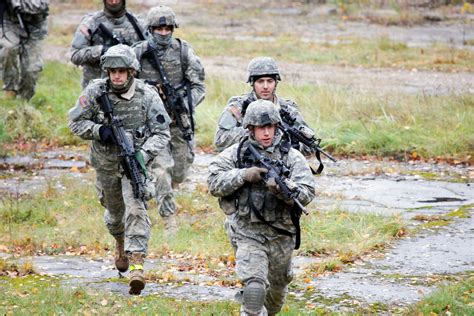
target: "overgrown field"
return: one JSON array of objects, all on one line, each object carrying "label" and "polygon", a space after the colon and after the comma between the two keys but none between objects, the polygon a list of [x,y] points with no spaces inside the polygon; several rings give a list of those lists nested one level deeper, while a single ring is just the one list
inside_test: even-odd
[{"label": "overgrown field", "polygon": [[[429,158],[441,156],[465,160],[474,151],[474,94],[435,96],[394,94],[381,96],[341,89],[307,85],[287,85],[283,84],[278,87],[279,94],[296,101],[309,125],[314,128],[330,151],[338,155],[362,155],[393,156],[401,158],[409,158],[418,157]],[[29,104],[18,100],[3,100],[3,105],[0,109],[0,131],[1,155],[11,154],[11,144],[24,141],[65,145],[82,143],[79,138],[72,136],[67,126],[67,112],[75,103],[80,93],[80,69],[55,62],[48,62],[40,80],[37,93]],[[207,81],[207,96],[204,102],[198,107],[196,115],[197,127],[197,144],[209,148],[212,144],[218,118],[230,96],[242,94],[250,88],[244,83],[230,81],[215,77],[209,77]]]}]

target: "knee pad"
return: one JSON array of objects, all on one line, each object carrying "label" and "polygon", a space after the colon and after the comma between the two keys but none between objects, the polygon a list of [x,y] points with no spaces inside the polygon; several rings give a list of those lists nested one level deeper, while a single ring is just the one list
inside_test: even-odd
[{"label": "knee pad", "polygon": [[245,312],[252,315],[259,315],[263,309],[266,293],[266,289],[265,284],[260,281],[254,280],[248,282],[243,291],[243,299],[242,304]]}]

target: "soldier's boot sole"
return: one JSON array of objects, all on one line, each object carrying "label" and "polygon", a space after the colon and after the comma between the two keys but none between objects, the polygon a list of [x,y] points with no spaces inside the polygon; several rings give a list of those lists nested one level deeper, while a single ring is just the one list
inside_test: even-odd
[{"label": "soldier's boot sole", "polygon": [[130,288],[129,293],[131,295],[140,295],[141,291],[144,289],[145,285],[145,279],[143,273],[143,271],[139,270],[135,270],[131,272],[130,282],[129,284]]},{"label": "soldier's boot sole", "polygon": [[115,258],[115,264],[116,268],[119,272],[123,273],[127,271],[129,267],[129,259],[125,256],[121,257],[121,256]]}]

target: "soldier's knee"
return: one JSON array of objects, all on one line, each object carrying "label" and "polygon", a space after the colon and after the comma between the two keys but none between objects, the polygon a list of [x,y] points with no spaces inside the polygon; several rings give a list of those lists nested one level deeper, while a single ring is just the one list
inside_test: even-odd
[{"label": "soldier's knee", "polygon": [[250,315],[258,315],[262,312],[265,300],[266,292],[266,287],[264,283],[260,280],[256,279],[251,279],[253,280],[248,281],[243,291],[243,298],[242,303],[244,311]]}]

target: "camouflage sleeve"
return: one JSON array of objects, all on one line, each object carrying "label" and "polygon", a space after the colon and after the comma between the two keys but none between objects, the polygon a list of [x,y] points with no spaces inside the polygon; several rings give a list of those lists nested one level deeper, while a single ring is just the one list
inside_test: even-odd
[{"label": "camouflage sleeve", "polygon": [[145,86],[146,96],[146,103],[150,105],[147,112],[147,121],[146,123],[151,135],[140,148],[148,155],[145,159],[147,162],[157,156],[159,152],[167,148],[170,138],[170,134],[169,125],[171,120],[166,111],[157,91],[150,87]]},{"label": "camouflage sleeve", "polygon": [[191,46],[188,44],[188,56],[187,67],[185,71],[185,76],[191,84],[191,95],[193,102],[193,108],[200,104],[205,98],[205,86],[204,82],[205,78],[205,72],[199,57],[195,53]]},{"label": "camouflage sleeve", "polygon": [[298,196],[298,200],[304,205],[308,204],[314,199],[315,195],[315,183],[314,178],[307,162],[303,155],[298,151],[294,149],[290,149],[288,156],[288,162],[291,173],[290,179],[297,185],[300,192]]},{"label": "camouflage sleeve", "polygon": [[218,126],[215,135],[214,140],[214,144],[217,150],[221,151],[229,147],[234,144],[238,143],[240,139],[248,134],[248,131],[239,124],[239,120],[241,120],[241,108],[237,105],[238,101],[238,97],[234,97],[229,100],[227,105],[221,115],[218,122]]},{"label": "camouflage sleeve", "polygon": [[87,140],[100,140],[99,129],[102,125],[99,121],[97,115],[99,112],[99,106],[96,100],[97,95],[94,87],[96,87],[93,83],[84,90],[82,95],[78,99],[75,106],[68,111],[68,125],[73,134]]},{"label": "camouflage sleeve", "polygon": [[94,22],[93,15],[86,15],[82,20],[76,31],[72,42],[71,55],[71,62],[78,66],[86,64],[93,64],[98,62],[102,53],[103,45],[97,45],[91,46],[91,30],[96,28],[93,26]]},{"label": "camouflage sleeve", "polygon": [[216,157],[209,165],[207,182],[210,193],[214,196],[221,197],[229,196],[244,185],[243,173],[245,169],[236,168],[236,160],[237,144],[225,150]]},{"label": "camouflage sleeve", "polygon": [[145,41],[140,41],[135,43],[131,46],[135,53],[137,58],[140,63],[140,67],[142,63],[142,56],[145,51],[147,48],[147,40],[143,40]]}]

